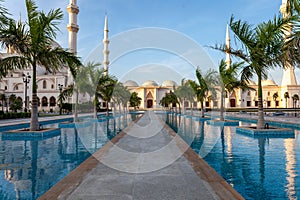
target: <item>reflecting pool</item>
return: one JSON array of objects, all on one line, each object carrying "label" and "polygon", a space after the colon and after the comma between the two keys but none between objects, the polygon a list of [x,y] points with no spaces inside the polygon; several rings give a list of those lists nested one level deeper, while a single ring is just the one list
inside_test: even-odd
[{"label": "reflecting pool", "polygon": [[[185,139],[187,137],[195,137],[190,146],[231,185],[246,199],[296,199],[300,198],[300,151],[299,130],[294,130],[295,135],[286,137],[284,135],[274,138],[266,137],[254,138],[251,136],[236,133],[235,127],[231,126],[215,127],[211,125],[207,125],[206,121],[203,121],[170,114],[168,120],[173,129]],[[240,121],[240,125],[248,125],[250,124]]]},{"label": "reflecting pool", "polygon": [[[55,184],[86,159],[94,152],[100,148],[110,139],[118,133],[132,121],[131,116],[121,115],[107,120],[103,118],[97,122],[87,119],[75,128],[61,128],[59,133],[47,138],[31,138],[27,137],[23,139],[19,137],[9,137],[4,133],[0,133],[0,199],[20,199],[24,200],[29,199],[36,199],[44,193]],[[58,127],[58,123],[46,125],[43,127]],[[99,129],[102,134],[97,134],[89,130]]]}]

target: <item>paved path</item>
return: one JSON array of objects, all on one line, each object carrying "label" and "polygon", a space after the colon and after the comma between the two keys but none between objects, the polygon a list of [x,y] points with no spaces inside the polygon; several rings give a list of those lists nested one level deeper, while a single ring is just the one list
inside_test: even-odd
[{"label": "paved path", "polygon": [[93,199],[120,199],[124,200],[129,199],[139,200],[150,199],[160,199],[158,200],[170,199],[243,199],[238,193],[194,152],[167,126],[151,111],[147,111],[139,121],[126,129],[114,139],[113,143],[107,144],[65,178],[43,195],[40,199],[82,199],[86,200]]}]

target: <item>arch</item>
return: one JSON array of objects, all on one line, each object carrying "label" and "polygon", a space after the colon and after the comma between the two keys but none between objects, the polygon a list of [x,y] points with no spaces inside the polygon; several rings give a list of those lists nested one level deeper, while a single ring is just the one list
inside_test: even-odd
[{"label": "arch", "polygon": [[233,91],[230,96],[230,107],[236,107],[236,95],[235,91]]},{"label": "arch", "polygon": [[47,107],[48,105],[48,101],[47,97],[43,96],[45,97],[42,97],[42,105],[43,107]]},{"label": "arch", "polygon": [[43,85],[42,88],[45,89],[47,88],[47,81],[45,80],[43,80],[42,85]]},{"label": "arch", "polygon": [[153,106],[153,96],[151,92],[149,91],[147,95],[146,96],[146,107],[148,108],[152,108]]},{"label": "arch", "polygon": [[55,105],[56,107],[56,98],[52,96],[51,96],[49,100],[50,104],[50,106],[54,107]]}]

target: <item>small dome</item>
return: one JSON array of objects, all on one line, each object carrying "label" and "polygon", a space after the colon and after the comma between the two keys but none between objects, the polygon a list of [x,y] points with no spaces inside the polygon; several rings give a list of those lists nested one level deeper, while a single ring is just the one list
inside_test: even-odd
[{"label": "small dome", "polygon": [[167,80],[163,82],[161,86],[164,87],[170,87],[177,86],[177,83],[175,81],[169,80]]},{"label": "small dome", "polygon": [[267,79],[268,80],[263,80],[262,82],[262,86],[276,86],[277,85],[273,80]]},{"label": "small dome", "polygon": [[145,82],[144,82],[142,86],[147,86],[145,87],[150,86],[158,86],[158,85],[155,81],[149,80]]},{"label": "small dome", "polygon": [[126,87],[138,87],[138,85],[135,81],[131,80],[127,80],[126,83],[125,81],[123,85]]}]

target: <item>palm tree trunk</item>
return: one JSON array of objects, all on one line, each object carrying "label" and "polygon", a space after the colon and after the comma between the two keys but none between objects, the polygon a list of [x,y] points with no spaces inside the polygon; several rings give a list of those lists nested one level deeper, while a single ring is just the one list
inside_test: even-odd
[{"label": "palm tree trunk", "polygon": [[203,107],[203,101],[200,102],[201,106],[201,115],[200,113],[201,118],[204,118],[204,107],[203,109],[204,105]]},{"label": "palm tree trunk", "polygon": [[109,116],[109,112],[108,101],[106,101],[106,116]]},{"label": "palm tree trunk", "polygon": [[74,82],[75,86],[74,84],[75,92],[75,98],[74,113],[74,122],[78,122],[78,107],[77,109],[78,106],[78,102],[79,100],[78,95],[79,97],[78,93],[78,89],[75,83]]},{"label": "palm tree trunk", "polygon": [[264,112],[262,96],[262,89],[261,80],[261,76],[258,75],[258,114],[257,129],[264,129],[265,122],[264,119]]},{"label": "palm tree trunk", "polygon": [[193,116],[193,108],[194,104],[193,106],[194,102],[193,100],[191,103],[191,116]]},{"label": "palm tree trunk", "polygon": [[32,78],[32,101],[31,116],[30,129],[31,131],[35,131],[39,130],[38,113],[37,95],[36,75],[36,64],[35,60],[32,64],[33,71]]},{"label": "palm tree trunk", "polygon": [[225,93],[224,88],[222,85],[221,94],[221,98],[220,113],[220,121],[224,121],[224,91]]},{"label": "palm tree trunk", "polygon": [[185,114],[185,99],[183,97],[182,104],[182,114]]},{"label": "palm tree trunk", "polygon": [[94,119],[97,119],[97,101],[96,94],[93,101],[93,106],[94,116],[93,114]]}]

